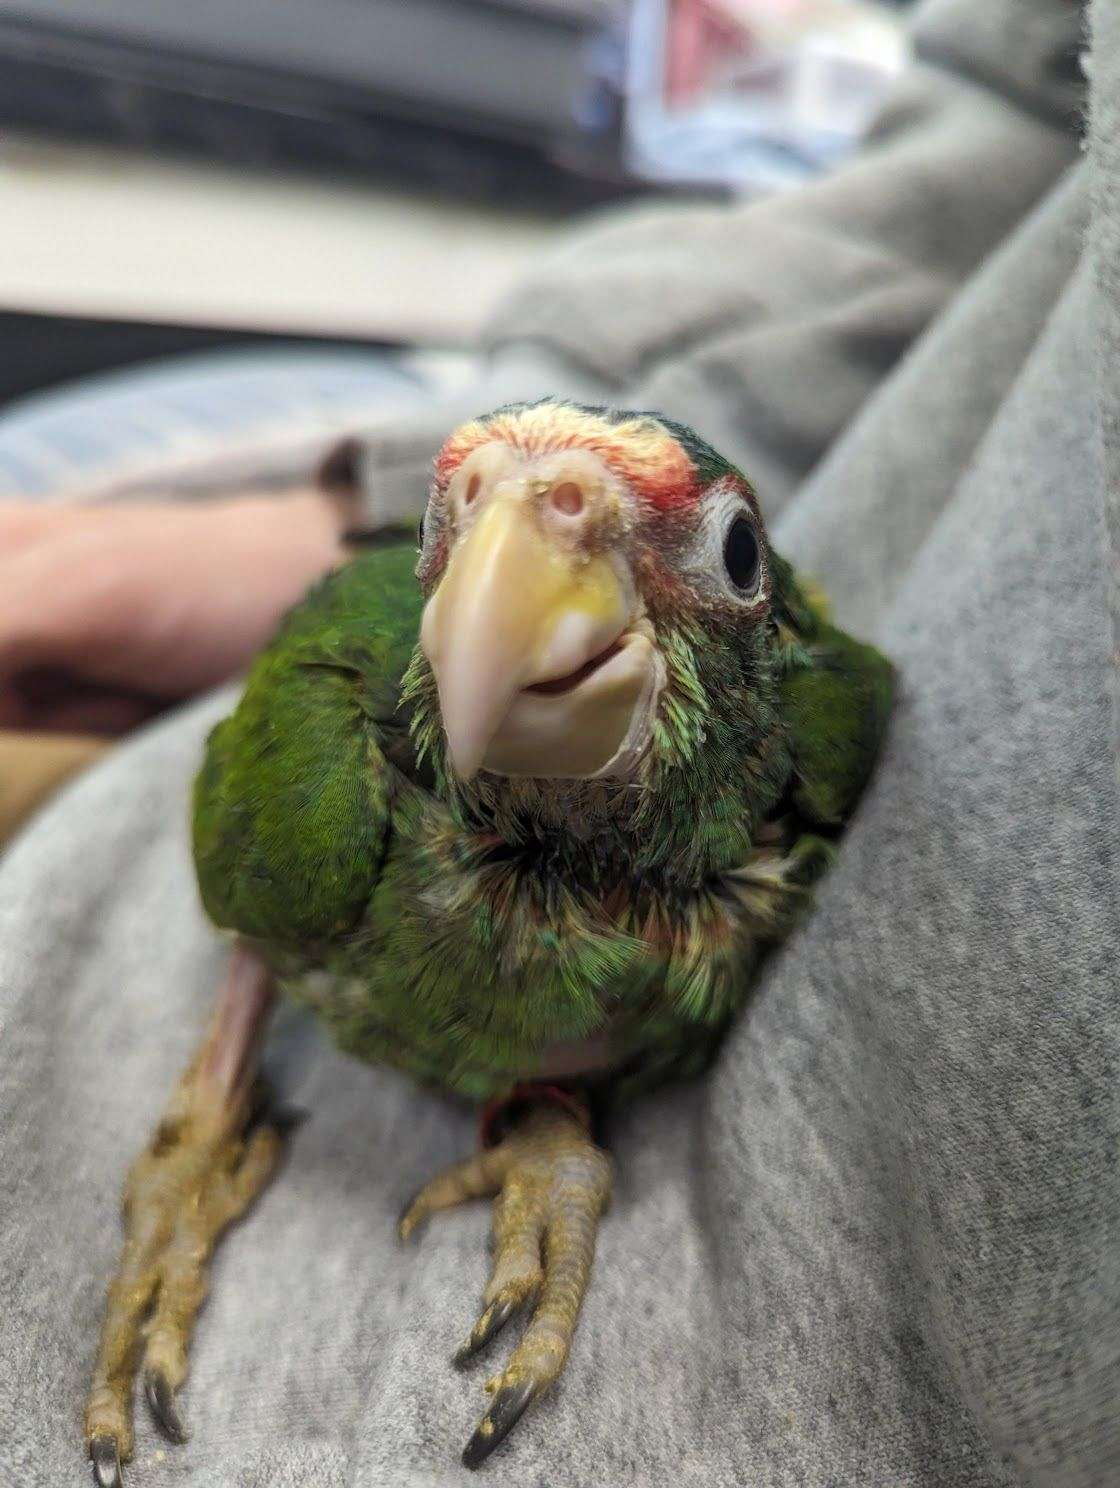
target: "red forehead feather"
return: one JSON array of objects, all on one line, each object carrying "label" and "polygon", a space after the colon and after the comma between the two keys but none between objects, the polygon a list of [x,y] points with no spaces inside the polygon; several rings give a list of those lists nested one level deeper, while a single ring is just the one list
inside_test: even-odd
[{"label": "red forehead feather", "polygon": [[595,413],[566,404],[543,404],[517,409],[463,425],[450,436],[437,457],[434,470],[438,487],[444,488],[464,459],[482,445],[500,440],[530,456],[570,448],[587,449],[599,455],[648,505],[661,512],[679,511],[695,503],[701,493],[691,460],[675,438],[657,420],[641,415],[615,423]]}]

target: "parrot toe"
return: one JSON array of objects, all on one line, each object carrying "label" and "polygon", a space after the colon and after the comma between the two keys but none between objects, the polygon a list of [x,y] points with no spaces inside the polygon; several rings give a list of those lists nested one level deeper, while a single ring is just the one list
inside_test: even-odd
[{"label": "parrot toe", "polygon": [[481,1352],[524,1304],[525,1298],[514,1295],[507,1295],[497,1299],[486,1307],[468,1338],[455,1353],[452,1361],[459,1367],[463,1367]]},{"label": "parrot toe", "polygon": [[94,1480],[99,1488],[123,1488],[123,1482],[118,1444],[114,1437],[107,1435],[98,1435],[89,1442],[89,1453]]},{"label": "parrot toe", "polygon": [[411,1194],[399,1212],[396,1228],[398,1240],[403,1244],[419,1236],[423,1229],[427,1218],[426,1213],[417,1212],[423,1190],[419,1188]]},{"label": "parrot toe", "polygon": [[486,1197],[497,1193],[501,1185],[501,1169],[496,1157],[497,1149],[488,1149],[451,1166],[422,1186],[405,1204],[398,1219],[397,1234],[400,1241],[406,1241],[419,1232],[432,1214],[457,1206],[468,1199]]},{"label": "parrot toe", "polygon": [[492,1402],[463,1451],[461,1459],[464,1466],[472,1470],[478,1468],[503,1441],[544,1387],[538,1380],[527,1380],[518,1384],[506,1385],[497,1391]]},{"label": "parrot toe", "polygon": [[145,1394],[152,1416],[166,1437],[175,1444],[185,1444],[188,1435],[178,1411],[174,1390],[166,1373],[156,1368],[151,1368],[145,1372],[144,1385]]},{"label": "parrot toe", "polygon": [[476,1468],[502,1443],[534,1401],[552,1385],[564,1369],[591,1272],[599,1220],[610,1193],[611,1162],[589,1135],[588,1124],[568,1109],[536,1105],[500,1143],[438,1175],[406,1205],[398,1230],[405,1239],[431,1214],[473,1197],[494,1196],[492,1224],[494,1257],[481,1315],[453,1359],[457,1366],[467,1366],[520,1311],[532,1308],[530,1319],[505,1368],[486,1384],[492,1400],[461,1456],[465,1467]]},{"label": "parrot toe", "polygon": [[86,1409],[86,1440],[98,1488],[123,1488],[120,1463],[129,1461],[133,1451],[132,1396],[138,1372],[153,1420],[168,1439],[178,1445],[188,1439],[175,1396],[187,1376],[189,1348],[195,1319],[207,1293],[209,1261],[220,1235],[242,1215],[276,1170],[283,1147],[281,1131],[259,1119],[250,1125],[243,1105],[218,1106],[191,1073],[182,1083],[173,1108],[128,1173],[124,1207],[126,1236],[116,1276],[110,1287],[98,1357]]}]

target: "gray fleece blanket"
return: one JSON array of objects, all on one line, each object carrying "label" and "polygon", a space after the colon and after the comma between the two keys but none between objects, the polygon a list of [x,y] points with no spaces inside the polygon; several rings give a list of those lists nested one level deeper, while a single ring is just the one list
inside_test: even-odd
[{"label": "gray fleece blanket", "polygon": [[[885,756],[810,921],[772,962],[711,1078],[639,1105],[612,1132],[618,1182],[567,1376],[483,1471],[495,1488],[634,1484],[1101,1488],[1120,1480],[1120,806],[1116,701],[1117,175],[1120,22],[1105,0],[1097,8],[1095,140],[1080,167],[1070,121],[1079,17],[1063,0],[986,5],[969,38],[970,6],[936,3],[921,18],[928,65],[878,146],[881,168],[926,158],[925,201],[908,204],[905,243],[887,214],[860,248],[875,158],[857,164],[849,207],[836,177],[822,211],[787,199],[814,262],[783,283],[750,287],[751,209],[726,209],[722,249],[727,317],[652,351],[665,293],[636,266],[627,305],[603,305],[595,252],[573,247],[554,273],[562,338],[521,311],[538,363],[502,321],[478,398],[547,380],[643,403],[654,382],[668,407],[774,471],[775,541],[831,589],[840,618],[875,636],[899,664],[903,688]],[[119,1184],[201,1031],[223,954],[197,909],[185,832],[187,789],[205,731],[230,702],[210,699],[142,736],[56,802],[0,866],[0,1466],[22,1488],[81,1482],[80,1413],[105,1283],[117,1253]],[[194,1436],[184,1449],[164,1445],[142,1414],[130,1481],[145,1488],[416,1488],[470,1481],[456,1457],[481,1408],[480,1378],[448,1365],[486,1275],[484,1208],[437,1220],[415,1251],[396,1247],[392,1218],[415,1181],[473,1144],[472,1118],[390,1074],[351,1063],[295,1019],[280,1029],[270,1056],[288,1096],[310,1111],[278,1181],[221,1249],[184,1399]],[[378,462],[402,471],[450,411],[437,408],[367,438],[370,501],[379,498]],[[850,371],[834,384],[800,375],[814,357]],[[640,259],[641,224],[619,226],[618,250]],[[973,247],[944,241],[954,202]],[[891,322],[880,294],[895,265],[900,287]],[[1005,143],[986,154],[984,122],[998,116]],[[641,350],[631,335],[641,301],[648,321]],[[571,332],[580,295],[598,311]]]}]

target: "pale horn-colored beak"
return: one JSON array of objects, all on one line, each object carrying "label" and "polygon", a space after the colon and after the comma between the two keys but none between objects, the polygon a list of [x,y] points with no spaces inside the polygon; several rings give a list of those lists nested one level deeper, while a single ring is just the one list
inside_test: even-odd
[{"label": "pale horn-colored beak", "polygon": [[[576,774],[611,757],[625,734],[639,685],[632,680],[624,690],[584,685],[581,671],[610,653],[630,622],[634,596],[626,567],[608,554],[588,557],[546,532],[527,482],[513,479],[493,489],[475,520],[453,549],[444,576],[425,608],[420,641],[435,674],[452,768],[466,780],[484,766],[516,774]],[[526,694],[525,689],[552,683],[556,691]]]}]

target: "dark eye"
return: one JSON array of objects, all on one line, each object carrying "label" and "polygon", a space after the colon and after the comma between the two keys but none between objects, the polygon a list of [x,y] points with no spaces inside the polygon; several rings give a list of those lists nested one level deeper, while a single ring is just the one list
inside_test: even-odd
[{"label": "dark eye", "polygon": [[417,548],[422,549],[424,544],[425,526],[425,519],[422,515],[418,523],[417,534]]},{"label": "dark eye", "polygon": [[732,584],[741,591],[746,592],[753,590],[758,581],[760,561],[758,541],[752,523],[744,516],[737,516],[728,529],[724,545],[724,561],[727,574]]}]

